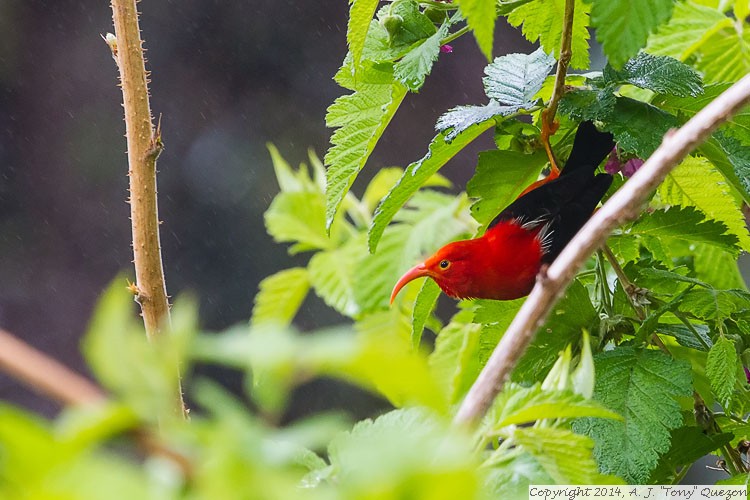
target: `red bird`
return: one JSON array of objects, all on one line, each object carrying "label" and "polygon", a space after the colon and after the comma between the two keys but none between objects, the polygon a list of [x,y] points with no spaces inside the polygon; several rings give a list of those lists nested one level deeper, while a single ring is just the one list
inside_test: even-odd
[{"label": "red bird", "polygon": [[424,262],[407,271],[396,284],[391,295],[391,304],[403,286],[414,279],[425,276],[432,278],[447,295],[459,299],[475,298],[509,300],[525,296],[531,291],[541,266],[552,262],[588,219],[611,184],[613,178],[606,174],[594,174],[597,167],[614,146],[612,135],[597,130],[592,122],[583,122],[578,128],[571,153],[560,176],[522,195],[495,218],[481,237],[447,244]]}]

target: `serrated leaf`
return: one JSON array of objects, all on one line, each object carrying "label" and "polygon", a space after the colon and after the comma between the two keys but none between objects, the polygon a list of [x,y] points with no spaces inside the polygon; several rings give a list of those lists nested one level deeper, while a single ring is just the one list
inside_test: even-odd
[{"label": "serrated leaf", "polygon": [[721,12],[715,9],[697,4],[691,1],[676,2],[671,20],[658,28],[657,32],[649,37],[646,51],[656,55],[664,55],[674,57],[684,61],[698,51],[707,38],[716,30],[725,25],[730,25],[732,21]]},{"label": "serrated leaf", "polygon": [[708,335],[709,329],[706,325],[696,324],[692,324],[692,329],[683,324],[657,324],[655,328],[656,332],[674,337],[679,344],[690,348],[705,351],[711,348],[713,343]]},{"label": "serrated leaf", "polygon": [[604,73],[605,80],[609,83],[629,83],[641,88],[651,90],[659,94],[667,94],[682,97],[695,97],[703,93],[702,80],[700,74],[689,66],[671,57],[663,56],[654,56],[641,51],[637,56],[627,61],[620,71],[609,68]]},{"label": "serrated leaf", "polygon": [[458,106],[451,109],[439,117],[436,125],[436,129],[444,134],[444,138],[447,143],[451,142],[460,134],[474,125],[485,123],[494,117],[499,116],[508,116],[519,110],[515,107],[502,105],[492,99],[487,105],[481,106]]},{"label": "serrated leaf", "polygon": [[695,288],[687,293],[679,305],[680,310],[695,317],[705,320],[714,320],[717,322],[722,322],[726,319],[739,312],[750,309],[750,293],[743,290],[717,290],[709,288]]},{"label": "serrated leaf", "polygon": [[594,453],[602,472],[616,474],[635,484],[644,483],[658,463],[659,455],[667,451],[670,445],[670,430],[678,427],[683,423],[679,403],[674,399],[680,396],[690,396],[692,389],[690,364],[672,358],[659,351],[620,346],[614,350],[601,353],[595,356],[597,378],[594,399],[625,417],[625,422],[601,419],[581,419],[574,423],[574,430],[592,437],[596,443]]},{"label": "serrated leaf", "polygon": [[423,85],[426,77],[430,74],[433,64],[437,59],[440,52],[441,40],[447,36],[448,30],[448,24],[446,23],[433,35],[419,43],[416,47],[412,47],[410,51],[399,61],[394,66],[394,77],[408,88],[412,92],[417,92]]},{"label": "serrated leaf", "polygon": [[569,116],[576,121],[597,120],[612,114],[616,101],[616,97],[609,89],[599,90],[576,89],[565,93],[559,104],[559,111]]},{"label": "serrated leaf", "polygon": [[324,198],[321,192],[298,191],[296,192],[282,192],[277,195],[264,215],[264,221],[268,232],[276,242],[296,242],[290,249],[290,253],[320,249],[330,249],[337,243],[326,235]]},{"label": "serrated leaf", "polygon": [[615,137],[617,143],[623,150],[634,153],[640,158],[648,158],[658,147],[661,143],[665,134],[672,128],[677,127],[679,123],[675,117],[647,103],[624,97],[618,97],[614,107],[609,115],[599,117],[604,123],[604,129],[612,133]]},{"label": "serrated leaf", "polygon": [[431,177],[454,156],[482,133],[495,124],[493,120],[488,121],[471,127],[456,137],[452,142],[448,142],[444,134],[440,134],[434,138],[429,147],[428,153],[420,160],[409,165],[398,182],[381,202],[375,212],[372,224],[368,232],[368,246],[371,253],[375,251],[386,227],[409,198]]},{"label": "serrated leaf", "polygon": [[383,132],[398,108],[406,93],[406,88],[398,82],[379,84],[360,84],[354,93],[337,98],[327,111],[326,124],[337,129],[331,137],[331,147],[325,157],[327,167],[326,178],[327,183],[326,194],[326,229],[330,228],[337,210],[358,174],[363,167]]},{"label": "serrated leaf", "polygon": [[412,343],[415,348],[419,347],[425,326],[435,307],[441,291],[438,285],[432,279],[426,279],[421,288],[414,305],[412,316],[412,326],[411,337]]},{"label": "serrated leaf", "polygon": [[346,316],[352,317],[361,310],[355,298],[354,283],[354,272],[359,260],[361,248],[354,238],[341,247],[336,249],[316,253],[312,258],[308,266],[309,280],[315,291],[327,304]]},{"label": "serrated leaf", "polygon": [[489,62],[492,58],[492,56],[495,22],[496,16],[496,0],[459,0],[458,3],[462,13],[466,19],[469,26],[473,32],[478,45]]},{"label": "serrated leaf", "polygon": [[359,65],[368,32],[369,27],[380,0],[350,0],[350,6],[349,17],[347,27],[347,42],[352,55],[353,63],[355,73]]},{"label": "serrated leaf", "polygon": [[713,287],[720,289],[747,289],[744,279],[739,269],[737,260],[733,252],[729,251],[725,251],[717,247],[708,245],[696,244],[693,251],[693,266],[697,277],[712,284]]},{"label": "serrated leaf", "polygon": [[735,82],[750,72],[750,30],[745,29],[738,32],[732,23],[727,23],[719,29],[714,31],[701,46],[701,56],[695,63],[696,68],[704,73],[706,83]]},{"label": "serrated leaf", "polygon": [[471,315],[470,311],[465,310],[457,314],[438,334],[434,350],[429,357],[429,364],[431,372],[437,382],[444,390],[450,403],[457,403],[468,390],[481,370],[482,364],[478,356],[481,326],[469,321]]},{"label": "serrated leaf", "polygon": [[255,325],[266,322],[272,322],[284,325],[290,324],[306,296],[310,287],[308,272],[305,268],[290,268],[274,274],[264,279],[260,284],[260,289],[254,300],[251,323]]},{"label": "serrated leaf", "polygon": [[738,239],[741,247],[745,250],[750,250],[750,237],[745,222],[745,218],[730,191],[722,175],[705,159],[694,157],[687,157],[678,167],[671,171],[658,189],[658,193],[662,202],[669,205],[691,206],[696,208],[711,218],[724,224],[727,228],[729,233],[735,235]]},{"label": "serrated leaf", "polygon": [[554,479],[557,484],[618,484],[618,478],[601,474],[592,454],[593,442],[590,438],[577,434],[565,429],[528,427],[516,429],[513,433],[513,439],[521,448],[531,454],[542,466],[547,473]]},{"label": "serrated leaf", "polygon": [[726,234],[726,226],[720,222],[704,218],[703,214],[691,207],[681,208],[675,207],[669,210],[656,210],[634,223],[629,234],[636,234],[643,238],[658,238],[662,243],[670,246],[681,245],[688,245],[698,242],[723,248],[724,250],[737,252],[737,237],[731,234]]},{"label": "serrated leaf", "polygon": [[734,342],[722,336],[717,341],[710,350],[707,357],[705,371],[710,381],[713,393],[726,412],[731,410],[737,371],[740,365]]},{"label": "serrated leaf", "polygon": [[507,385],[495,401],[485,420],[492,433],[498,433],[504,426],[524,424],[547,419],[560,419],[590,417],[608,418],[622,420],[622,416],[602,406],[598,403],[587,399],[580,395],[566,391],[549,391],[542,389],[541,384],[538,383],[530,387],[524,387],[514,384]]},{"label": "serrated leaf", "polygon": [[640,49],[644,47],[649,36],[662,24],[670,19],[675,1],[671,0],[594,0],[593,6],[591,10],[591,23],[596,29],[597,40],[601,43],[605,54],[613,66],[617,68],[622,67],[626,61],[637,54]]},{"label": "serrated leaf", "polygon": [[[705,86],[703,94],[695,97],[659,96],[653,101],[656,105],[674,114],[678,114],[686,119],[691,118],[698,112],[724,92],[731,86],[729,83],[720,83]],[[750,143],[750,109],[746,108],[742,108],[726,120],[725,124],[720,129],[723,133],[728,134],[737,139],[747,144]]]},{"label": "serrated leaf", "polygon": [[541,88],[547,76],[554,65],[555,60],[540,48],[529,55],[517,53],[499,57],[486,67],[484,71],[486,75],[483,79],[486,94],[489,98],[518,109],[531,107],[533,98]]},{"label": "serrated leaf", "polygon": [[477,167],[474,175],[469,181],[466,188],[468,196],[479,199],[471,206],[472,215],[482,226],[486,226],[499,212],[511,203],[530,185],[537,179],[540,172],[547,160],[545,153],[540,151],[533,154],[528,154],[512,151],[493,150],[480,153]]},{"label": "serrated leaf", "polygon": [[[538,41],[545,52],[559,58],[564,14],[564,0],[539,0],[516,7],[508,16],[508,22],[515,27],[523,25],[523,34],[532,43]],[[576,0],[572,34],[572,58],[570,64],[573,69],[587,69],[589,65],[589,35],[588,30],[591,5],[580,0]]]},{"label": "serrated leaf", "polygon": [[738,140],[722,131],[718,131],[707,141],[699,149],[722,173],[727,180],[741,195],[746,202],[750,201],[750,165],[750,147],[743,144]]}]

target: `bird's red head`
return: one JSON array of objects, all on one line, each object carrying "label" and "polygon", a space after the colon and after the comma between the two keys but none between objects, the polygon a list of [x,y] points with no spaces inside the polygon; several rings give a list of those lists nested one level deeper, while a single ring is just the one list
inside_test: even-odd
[{"label": "bird's red head", "polygon": [[422,263],[412,268],[403,275],[396,284],[391,295],[391,304],[402,288],[408,283],[420,277],[431,277],[447,295],[456,298],[466,298],[470,296],[467,287],[471,284],[470,279],[472,275],[472,248],[476,247],[475,240],[465,240],[447,244]]}]

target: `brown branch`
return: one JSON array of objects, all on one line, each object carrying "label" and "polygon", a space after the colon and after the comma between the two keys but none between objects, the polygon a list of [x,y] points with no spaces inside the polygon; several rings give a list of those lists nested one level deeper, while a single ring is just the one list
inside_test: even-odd
[{"label": "brown branch", "polygon": [[103,401],[106,397],[103,391],[96,385],[40,351],[25,343],[8,332],[0,328],[0,371],[5,372],[54,400],[64,405],[78,405],[95,403]]},{"label": "brown branch", "polygon": [[474,423],[483,417],[540,326],[581,267],[597,248],[602,246],[613,229],[624,223],[635,219],[650,194],[679,162],[696,147],[708,138],[713,131],[735,113],[750,100],[750,74],[728,89],[698,113],[679,129],[671,131],[665,136],[661,145],[628,182],[607,201],[591,218],[550,266],[541,273],[534,288],[516,316],[464,400],[454,419],[457,424]]},{"label": "brown branch", "polygon": [[[115,39],[105,38],[116,59],[119,70],[124,106],[129,169],[131,217],[136,284],[133,288],[135,299],[140,305],[147,335],[151,338],[159,334],[161,328],[170,325],[170,313],[160,249],[156,177],[156,160],[163,147],[159,127],[153,128],[147,83],[147,76],[135,0],[112,0],[113,19],[115,28]],[[180,412],[186,415],[180,388],[177,403]]]}]

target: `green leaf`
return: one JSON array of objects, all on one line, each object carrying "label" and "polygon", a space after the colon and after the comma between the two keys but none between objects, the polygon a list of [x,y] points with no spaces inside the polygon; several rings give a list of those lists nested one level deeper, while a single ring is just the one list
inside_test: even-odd
[{"label": "green leaf", "polygon": [[750,235],[745,224],[745,219],[740,208],[729,190],[723,177],[706,159],[694,157],[688,157],[670,173],[658,189],[658,193],[662,202],[669,205],[677,205],[685,207],[691,206],[696,208],[711,218],[722,223],[727,227],[729,234],[736,235],[743,250],[750,250]]},{"label": "green leaf", "polygon": [[289,250],[292,254],[311,250],[332,248],[337,243],[326,235],[325,220],[325,202],[322,193],[297,191],[299,192],[282,192],[277,195],[264,215],[264,221],[268,232],[276,242],[296,242]]},{"label": "green leaf", "polygon": [[466,19],[469,26],[473,32],[478,45],[488,61],[492,60],[493,43],[496,14],[496,0],[459,0],[458,3],[462,13]]},{"label": "green leaf", "polygon": [[184,356],[186,346],[196,328],[195,305],[179,301],[173,308],[173,324],[171,335],[160,335],[149,341],[143,328],[143,323],[135,315],[132,295],[125,288],[123,278],[116,278],[100,299],[83,343],[83,351],[89,365],[99,381],[119,397],[143,419],[147,421],[176,418],[174,408],[178,387],[178,367]]},{"label": "green leaf", "polygon": [[354,285],[354,273],[359,260],[362,242],[352,239],[341,247],[336,249],[316,253],[312,258],[308,266],[309,280],[315,291],[326,303],[345,316],[352,317],[359,313],[360,309],[355,296]]},{"label": "green leaf", "polygon": [[596,29],[597,40],[601,43],[605,54],[613,66],[617,68],[622,67],[626,61],[637,54],[640,49],[644,47],[649,36],[662,24],[670,19],[675,1],[671,0],[594,0],[593,6],[591,10],[591,23]]},{"label": "green leaf", "polygon": [[547,76],[555,63],[554,58],[548,55],[540,48],[530,54],[521,54],[517,53],[499,57],[485,68],[485,76],[483,80],[486,94],[489,98],[504,104],[515,107],[515,111],[533,106],[533,98],[541,88]]},{"label": "green leaf", "polygon": [[337,128],[331,138],[331,147],[325,157],[325,162],[328,168],[326,177],[327,183],[326,228],[330,230],[337,210],[358,174],[365,164],[386,127],[394,115],[406,93],[406,88],[398,82],[373,84],[367,83],[360,84],[354,93],[337,98],[327,111],[326,124],[330,127]]},{"label": "green leaf", "polygon": [[747,287],[738,266],[738,262],[733,252],[729,251],[725,251],[717,247],[708,245],[696,244],[693,250],[693,266],[697,277],[712,284],[715,288],[722,289],[747,289]]},{"label": "green leaf", "polygon": [[541,384],[538,383],[530,387],[524,387],[514,384],[505,387],[503,391],[496,400],[486,419],[486,423],[490,425],[491,432],[496,433],[501,429],[510,425],[525,424],[547,419],[561,419],[585,417],[596,417],[623,420],[622,416],[604,407],[600,404],[568,391],[550,391],[542,389]]},{"label": "green leaf", "polygon": [[340,498],[354,499],[381,498],[395,498],[421,500],[448,500],[460,498],[479,498],[481,485],[478,465],[469,440],[450,429],[446,423],[422,409],[412,408],[390,412],[373,420],[368,419],[357,423],[350,432],[339,435],[329,444],[328,455],[334,471],[333,481]]},{"label": "green leaf", "polygon": [[570,116],[574,121],[597,120],[612,115],[615,105],[617,101],[615,96],[609,89],[599,90],[576,89],[565,93],[559,104],[559,111],[564,114]]},{"label": "green leaf", "polygon": [[458,402],[468,390],[476,379],[483,365],[479,358],[481,325],[469,322],[471,311],[465,310],[455,315],[451,322],[439,332],[435,344],[435,348],[429,357],[430,370],[440,387],[444,388],[448,401],[452,404]]},{"label": "green leaf", "polygon": [[708,335],[709,329],[706,325],[696,324],[692,324],[692,329],[683,324],[662,324],[656,324],[654,329],[657,333],[672,336],[680,345],[694,349],[705,351],[711,348],[713,343]]},{"label": "green leaf", "polygon": [[537,179],[540,172],[547,160],[546,153],[539,151],[531,155],[513,151],[494,150],[480,153],[477,167],[474,175],[468,183],[466,188],[468,196],[479,199],[471,207],[472,216],[484,227],[503,209],[511,203],[530,185]]},{"label": "green leaf", "polygon": [[599,117],[604,123],[604,129],[612,133],[618,144],[623,150],[634,153],[640,158],[648,158],[662,142],[664,136],[670,129],[678,126],[678,122],[675,117],[647,103],[624,97],[618,97],[614,106],[608,115]]},{"label": "green leaf", "polygon": [[709,288],[695,288],[686,294],[679,306],[680,311],[704,320],[714,320],[719,323],[739,312],[750,309],[750,293],[743,290],[717,290]]},{"label": "green leaf", "polygon": [[719,29],[714,30],[701,46],[701,56],[695,63],[696,68],[704,73],[706,83],[734,82],[750,72],[750,30],[746,29],[739,32],[731,22],[725,24]]},{"label": "green leaf", "polygon": [[746,202],[750,201],[750,165],[750,148],[728,134],[719,131],[714,133],[712,137],[701,146],[700,151],[719,169],[730,184],[740,194]]},{"label": "green leaf", "polygon": [[714,31],[725,26],[731,25],[732,21],[721,12],[715,9],[697,4],[691,1],[684,1],[675,3],[673,14],[669,22],[660,26],[655,34],[649,37],[646,51],[656,55],[664,55],[674,57],[684,61],[692,55],[699,51],[701,47]]},{"label": "green leaf", "polygon": [[609,67],[604,72],[605,81],[609,83],[628,83],[644,89],[651,90],[659,94],[667,94],[682,97],[695,97],[703,93],[702,80],[700,74],[689,66],[671,57],[663,56],[655,56],[642,52],[634,58],[626,62],[621,70],[617,71]]},{"label": "green leaf", "polygon": [[[436,28],[432,21],[420,11],[419,5],[416,0],[395,0],[389,5],[384,6],[378,13],[380,24],[385,28],[388,46],[395,49],[402,48],[406,51],[411,50],[414,45],[435,34]],[[393,55],[399,57],[403,54]],[[391,15],[391,20],[387,19]]]},{"label": "green leaf", "polygon": [[513,114],[518,110],[513,106],[509,106],[501,105],[492,99],[487,105],[481,106],[458,106],[451,109],[439,117],[436,125],[436,129],[444,134],[444,138],[445,142],[450,143],[463,132],[474,125],[485,123],[493,124],[487,121],[497,116],[508,116]]},{"label": "green leaf", "polygon": [[676,360],[659,351],[639,349],[621,346],[611,351],[604,352],[595,356],[597,378],[594,399],[625,417],[625,422],[602,419],[582,419],[574,422],[574,430],[591,436],[596,443],[594,453],[602,472],[616,474],[635,484],[644,483],[658,463],[659,455],[667,451],[670,445],[670,430],[682,425],[680,406],[675,398],[690,395],[692,390],[691,367],[685,362]]},{"label": "green leaf", "polygon": [[276,322],[283,325],[290,324],[306,296],[310,287],[308,272],[305,268],[290,268],[276,273],[264,279],[260,284],[260,292],[255,296],[251,324],[259,324],[265,322]]},{"label": "green leaf", "polygon": [[720,222],[704,218],[702,213],[690,207],[680,208],[674,207],[668,210],[656,210],[635,222],[628,233],[640,236],[648,248],[654,238],[668,247],[670,252],[678,252],[678,246],[688,247],[697,242],[722,248],[727,251],[732,251],[736,254],[737,237],[731,234],[726,234],[726,226]]},{"label": "green leaf", "polygon": [[[517,27],[523,24],[523,34],[532,43],[538,40],[543,50],[559,59],[560,43],[561,42],[565,2],[560,0],[538,0],[519,6],[508,15],[508,21],[512,26]],[[575,13],[573,22],[571,67],[575,69],[587,69],[589,65],[589,37],[588,28],[591,5],[581,0],[575,0]]]},{"label": "green leaf", "polygon": [[398,182],[381,202],[376,211],[368,233],[368,246],[371,253],[375,251],[386,227],[408,199],[431,177],[456,154],[494,124],[494,120],[489,120],[483,123],[473,126],[459,135],[451,142],[447,141],[445,134],[440,134],[434,138],[429,147],[428,153],[420,160],[409,165]]},{"label": "green leaf", "polygon": [[347,42],[352,55],[353,65],[356,71],[359,65],[368,32],[369,27],[380,0],[350,0],[350,9],[347,27]]},{"label": "green leaf", "polygon": [[436,305],[441,292],[439,287],[432,279],[426,279],[421,288],[414,305],[412,321],[412,328],[411,337],[412,343],[415,348],[419,347],[425,326],[431,315]]},{"label": "green leaf", "polygon": [[726,412],[731,410],[738,369],[740,365],[734,342],[722,336],[717,341],[709,351],[705,367],[706,373],[710,381],[713,393]]},{"label": "green leaf", "polygon": [[422,86],[427,76],[430,74],[433,64],[437,59],[440,52],[441,40],[447,36],[448,32],[448,24],[446,23],[434,34],[421,42],[417,46],[412,48],[403,58],[394,65],[394,77],[408,88],[412,92],[417,92]]},{"label": "green leaf", "polygon": [[[721,83],[719,84],[711,84],[706,86],[702,95],[694,97],[681,97],[665,95],[655,97],[654,102],[657,106],[680,116],[685,119],[691,118],[699,111],[715,99],[730,87],[730,83]],[[727,120],[720,130],[724,133],[732,136],[746,144],[750,143],[750,109],[743,108],[727,119]]]},{"label": "green leaf", "polygon": [[513,433],[513,438],[516,443],[536,459],[557,484],[618,484],[618,478],[601,474],[592,455],[593,443],[591,439],[564,429],[527,427],[516,429]]}]

